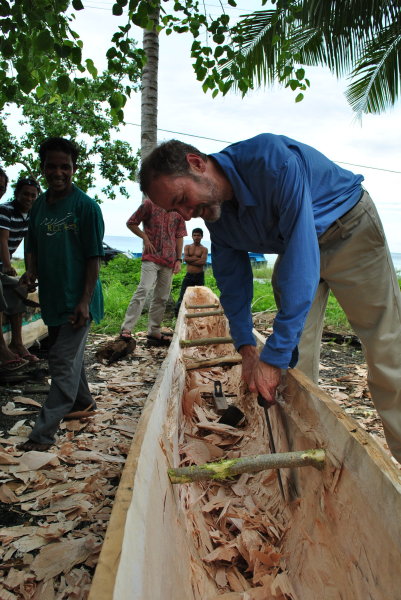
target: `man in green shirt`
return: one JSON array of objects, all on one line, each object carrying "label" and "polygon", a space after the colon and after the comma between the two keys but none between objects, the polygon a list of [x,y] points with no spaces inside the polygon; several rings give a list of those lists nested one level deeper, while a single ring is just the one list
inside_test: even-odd
[{"label": "man in green shirt", "polygon": [[38,198],[30,215],[27,246],[28,260],[27,272],[22,279],[31,285],[38,282],[42,318],[48,326],[50,343],[49,362],[51,385],[49,393],[27,442],[19,447],[24,450],[47,450],[55,441],[54,437],[61,420],[72,413],[84,411],[89,414],[97,407],[89,391],[83,363],[85,345],[91,320],[100,321],[103,316],[103,300],[101,286],[98,277],[103,247],[104,224],[99,205],[73,184],[72,180],[77,166],[78,149],[74,143],[68,140],[54,137],[43,141],[39,150],[41,168],[49,189]]}]

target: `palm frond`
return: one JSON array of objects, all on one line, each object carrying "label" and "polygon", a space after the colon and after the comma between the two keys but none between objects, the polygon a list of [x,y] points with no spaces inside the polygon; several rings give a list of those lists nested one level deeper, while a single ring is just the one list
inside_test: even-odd
[{"label": "palm frond", "polygon": [[346,97],[353,109],[359,117],[364,113],[380,113],[393,105],[400,96],[401,74],[401,32],[398,24],[393,24],[382,32],[380,36],[366,47],[366,51],[349,77],[352,81],[346,92]]},{"label": "palm frond", "polygon": [[393,104],[400,95],[401,77],[400,41],[401,35],[401,0],[341,0],[299,0],[300,11],[295,14],[295,19],[287,19],[288,15],[285,9],[260,11],[244,16],[232,32],[233,36],[235,56],[220,67],[229,69],[231,82],[236,88],[236,63],[241,69],[241,75],[249,80],[252,86],[270,85],[278,79],[282,80],[283,52],[288,54],[288,62],[294,61],[303,66],[327,66],[338,78],[351,74],[351,84],[346,95],[353,109],[359,114],[367,112],[380,112]]}]

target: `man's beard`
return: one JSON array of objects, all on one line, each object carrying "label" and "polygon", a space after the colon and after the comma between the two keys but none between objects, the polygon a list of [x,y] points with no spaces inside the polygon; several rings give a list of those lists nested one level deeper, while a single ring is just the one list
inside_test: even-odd
[{"label": "man's beard", "polygon": [[217,221],[221,215],[221,205],[223,200],[220,196],[217,186],[211,180],[198,178],[198,181],[202,181],[205,186],[206,183],[206,191],[204,194],[204,202],[197,207],[197,210],[193,217],[199,217],[204,219],[204,221],[211,222]]},{"label": "man's beard", "polygon": [[215,222],[220,219],[221,215],[221,204],[212,204],[205,209],[205,213],[206,213],[203,217],[206,222],[210,222],[211,223]]}]

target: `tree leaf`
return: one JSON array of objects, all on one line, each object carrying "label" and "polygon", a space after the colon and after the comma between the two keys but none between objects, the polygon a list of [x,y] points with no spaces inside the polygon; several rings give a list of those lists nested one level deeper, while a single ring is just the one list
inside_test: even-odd
[{"label": "tree leaf", "polygon": [[46,90],[42,87],[40,86],[38,86],[35,91],[38,98],[39,99],[40,99],[46,94]]},{"label": "tree leaf", "polygon": [[126,98],[122,93],[118,92],[113,92],[110,97],[109,100],[110,107],[116,111],[117,111],[122,108],[125,104],[126,100]]},{"label": "tree leaf", "polygon": [[28,94],[34,89],[37,83],[32,77],[30,74],[26,72],[21,72],[23,73],[18,73],[17,78],[17,80],[21,90],[25,93]]},{"label": "tree leaf", "polygon": [[72,5],[74,9],[75,10],[77,11],[85,9],[84,8],[84,6],[81,0],[72,0]]},{"label": "tree leaf", "polygon": [[37,37],[36,40],[36,45],[37,49],[41,51],[45,51],[49,50],[53,47],[54,41],[53,43],[53,38],[49,30],[45,29],[46,30],[41,31]]},{"label": "tree leaf", "polygon": [[86,67],[88,71],[92,76],[92,77],[96,78],[98,74],[98,72],[96,68],[92,59],[88,59],[84,62],[86,62]]},{"label": "tree leaf", "polygon": [[116,4],[113,5],[112,10],[112,14],[115,16],[121,16],[123,13],[123,7],[116,3]]},{"label": "tree leaf", "polygon": [[66,94],[69,90],[71,86],[71,82],[69,77],[67,77],[69,76],[65,74],[60,76],[57,79],[57,85],[58,91],[62,94]]}]

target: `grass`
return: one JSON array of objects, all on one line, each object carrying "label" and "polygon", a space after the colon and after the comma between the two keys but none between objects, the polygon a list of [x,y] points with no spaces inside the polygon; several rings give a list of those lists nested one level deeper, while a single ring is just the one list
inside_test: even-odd
[{"label": "grass", "polygon": [[[100,275],[103,287],[105,310],[105,316],[100,324],[94,324],[92,328],[94,332],[112,335],[117,334],[120,330],[128,304],[140,280],[141,268],[141,259],[131,259],[123,255],[119,255],[106,264],[102,264]],[[252,305],[252,312],[275,311],[276,307],[271,281],[272,268],[268,266],[258,266],[253,269],[254,279],[254,295]],[[330,293],[325,319],[325,326],[344,332],[352,331],[343,311],[334,296]],[[182,280],[185,274],[185,267],[179,274],[173,277],[172,290],[171,296],[174,302],[178,299]],[[211,268],[205,270],[205,284],[219,296],[219,292]],[[173,303],[168,304],[163,325],[175,327],[175,319],[173,309]],[[147,315],[145,312],[141,317],[135,327],[135,331],[142,331],[147,329]],[[13,265],[19,274],[24,273],[24,264],[22,260],[14,260]]]},{"label": "grass", "polygon": [[[140,279],[141,260],[128,258],[121,254],[106,265],[102,265],[100,276],[102,281],[105,304],[105,317],[101,323],[92,327],[95,332],[113,335],[119,332],[123,321],[126,309]],[[254,279],[254,295],[252,306],[252,312],[271,311],[276,311],[276,306],[271,282],[272,268],[268,266],[258,266],[253,269]],[[350,331],[350,326],[341,308],[335,298],[330,295],[326,316],[326,324],[343,331]],[[172,290],[171,296],[174,302],[178,299],[182,280],[185,274],[184,267],[181,273],[173,277]],[[211,268],[205,270],[205,284],[219,296],[219,292]],[[172,327],[176,326],[171,304],[167,309],[163,324]],[[142,331],[147,329],[147,315],[145,312],[135,326],[135,331]]]}]

